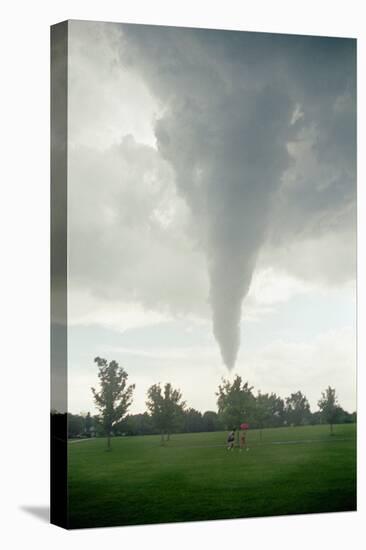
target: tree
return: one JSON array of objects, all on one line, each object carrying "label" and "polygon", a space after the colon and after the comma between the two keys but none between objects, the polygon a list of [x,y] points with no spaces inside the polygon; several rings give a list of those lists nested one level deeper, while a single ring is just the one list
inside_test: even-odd
[{"label": "tree", "polygon": [[310,424],[313,425],[318,425],[322,423],[322,416],[320,411],[315,411],[317,412],[312,413],[310,417]]},{"label": "tree", "polygon": [[209,432],[218,431],[224,429],[224,427],[218,415],[215,411],[205,411],[202,418],[203,427],[203,431],[205,432]]},{"label": "tree", "polygon": [[68,424],[68,437],[72,438],[74,437],[81,436],[81,435],[84,431],[84,419],[82,415],[77,415],[70,413],[67,414]]},{"label": "tree", "polygon": [[285,419],[285,404],[283,399],[275,394],[276,393],[271,393],[269,397],[271,403],[272,413],[271,417],[269,421],[269,427],[276,427],[283,426]]},{"label": "tree", "polygon": [[154,433],[154,430],[151,416],[147,412],[141,413],[143,414],[128,415],[118,424],[117,428],[119,432],[125,435],[150,435]]},{"label": "tree", "polygon": [[262,440],[262,429],[269,424],[273,414],[274,414],[273,407],[273,398],[274,394],[262,394],[259,390],[257,396],[255,399],[254,415],[254,419],[260,431],[260,440]]},{"label": "tree", "polygon": [[218,398],[217,401],[219,415],[222,419],[227,429],[238,429],[243,421],[250,423],[253,418],[253,414],[255,405],[255,399],[252,391],[253,387],[249,386],[247,382],[243,383],[241,377],[237,375],[236,376],[231,384],[229,380],[223,379],[216,394]]},{"label": "tree", "polygon": [[100,413],[99,419],[107,436],[107,447],[109,451],[111,447],[111,434],[114,426],[123,419],[132,402],[132,396],[135,385],[127,386],[128,373],[114,360],[108,363],[106,359],[96,357],[94,360],[97,364],[99,368],[98,376],[100,384],[100,392],[91,387],[96,405]]},{"label": "tree", "polygon": [[84,426],[85,424],[85,432],[90,438],[91,433],[92,423],[92,419],[89,411],[85,417]]},{"label": "tree", "polygon": [[333,435],[333,424],[336,423],[337,419],[340,415],[342,409],[339,407],[335,389],[334,389],[329,386],[322,394],[322,398],[318,401],[318,406],[321,412],[322,418],[329,424],[330,428],[330,434]]},{"label": "tree", "polygon": [[260,431],[260,438],[262,441],[262,429],[268,427],[275,427],[282,426],[284,422],[284,407],[285,409],[284,401],[274,393],[268,394],[269,393],[262,394],[261,391],[258,391],[255,401],[253,416],[254,427],[258,427]]},{"label": "tree", "polygon": [[310,406],[307,398],[303,395],[301,391],[291,394],[290,397],[286,398],[286,406],[285,410],[288,423],[297,426],[306,424],[310,419],[311,414],[310,410]]},{"label": "tree", "polygon": [[146,405],[151,416],[155,427],[161,434],[161,442],[163,446],[165,443],[165,435],[167,440],[170,440],[170,435],[182,420],[185,407],[185,402],[182,401],[182,395],[179,389],[174,389],[170,383],[166,383],[163,390],[162,389],[160,384],[155,384],[148,389]]},{"label": "tree", "polygon": [[195,432],[199,432],[203,431],[203,421],[201,412],[192,408],[188,408],[184,413],[184,431],[190,433]]},{"label": "tree", "polygon": [[85,418],[85,432],[88,434],[90,434],[90,430],[92,426],[93,421],[92,420],[91,415],[90,417],[90,412],[88,412]]}]

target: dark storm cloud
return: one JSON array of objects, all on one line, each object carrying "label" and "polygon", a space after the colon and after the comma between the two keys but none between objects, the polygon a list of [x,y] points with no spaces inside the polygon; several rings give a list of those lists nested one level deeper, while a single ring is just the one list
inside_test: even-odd
[{"label": "dark storm cloud", "polygon": [[177,187],[192,211],[196,224],[197,239],[205,251],[210,281],[210,300],[213,317],[213,330],[226,365],[230,368],[234,366],[239,346],[239,330],[242,302],[248,291],[259,252],[265,241],[288,242],[301,236],[322,233],[344,224],[354,228],[355,173],[355,44],[353,40],[125,25],[122,29],[121,62],[130,69],[140,73],[163,108],[163,114],[155,123],[155,133],[160,154],[174,167]]}]

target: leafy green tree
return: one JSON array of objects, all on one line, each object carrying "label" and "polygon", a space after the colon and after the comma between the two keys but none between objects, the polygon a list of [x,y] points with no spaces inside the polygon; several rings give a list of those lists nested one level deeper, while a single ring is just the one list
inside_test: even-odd
[{"label": "leafy green tree", "polygon": [[320,410],[322,417],[326,423],[328,423],[330,427],[330,434],[333,435],[333,425],[341,415],[342,410],[339,406],[336,394],[336,390],[329,386],[322,394],[322,398],[318,401],[318,406]]},{"label": "leafy green tree", "polygon": [[311,413],[310,420],[310,424],[313,425],[318,425],[322,423],[322,416],[320,411],[315,411],[317,412]]},{"label": "leafy green tree", "polygon": [[275,394],[276,393],[271,393],[269,397],[270,399],[272,410],[272,414],[269,423],[269,427],[276,427],[283,426],[285,419],[285,404],[283,399]]},{"label": "leafy green tree", "polygon": [[111,434],[114,427],[126,414],[132,402],[132,396],[135,385],[127,386],[128,373],[114,360],[110,362],[97,356],[94,360],[97,364],[99,368],[98,376],[100,385],[100,392],[91,387],[96,405],[100,413],[99,419],[107,436],[107,447],[109,451],[111,447]]},{"label": "leafy green tree", "polygon": [[84,419],[82,415],[77,415],[70,413],[67,414],[68,426],[68,437],[72,438],[74,437],[81,436],[84,431]]},{"label": "leafy green tree", "polygon": [[146,411],[145,413],[132,415],[127,415],[117,427],[120,433],[130,435],[150,435],[156,433],[154,429],[152,419],[150,415]]},{"label": "leafy green tree", "polygon": [[178,426],[182,422],[185,406],[185,402],[182,401],[182,395],[179,389],[174,389],[170,383],[166,383],[163,389],[162,389],[160,384],[155,384],[148,389],[146,405],[151,416],[155,427],[161,434],[161,442],[163,446],[166,440],[170,440],[170,435]]},{"label": "leafy green tree", "polygon": [[262,428],[283,426],[284,420],[284,410],[285,408],[284,401],[274,393],[262,393],[259,390],[255,399],[255,404],[253,416],[254,426],[260,429],[260,440],[262,440]]},{"label": "leafy green tree", "polygon": [[[238,375],[236,375],[232,383],[228,380],[223,379],[221,384],[218,389],[217,396],[217,402],[219,415],[222,419],[227,429],[238,429],[242,422],[246,422],[250,423],[254,418],[255,398],[252,392],[253,387],[249,386],[247,382],[242,382],[242,378]],[[237,437],[240,435],[237,432]]]},{"label": "leafy green tree", "polygon": [[84,424],[85,430],[85,432],[89,437],[91,433],[92,423],[92,419],[90,413],[91,412],[88,412],[85,417]]},{"label": "leafy green tree", "polygon": [[93,427],[95,432],[98,437],[102,437],[105,435],[105,431],[103,427],[103,418],[100,416],[102,415],[95,415],[92,417],[93,423]]},{"label": "leafy green tree", "polygon": [[291,394],[290,397],[286,398],[286,405],[285,409],[286,413],[286,417],[289,424],[297,426],[307,424],[310,420],[311,415],[309,402],[305,396],[300,391]]},{"label": "leafy green tree", "polygon": [[269,425],[273,414],[274,414],[273,407],[273,398],[268,394],[262,394],[259,390],[255,400],[254,415],[254,419],[259,429],[260,436],[260,440],[262,440],[262,432],[263,428]]},{"label": "leafy green tree", "polygon": [[218,414],[214,411],[205,411],[202,417],[203,429],[203,431],[208,432],[223,430],[224,428],[222,421],[220,419]]},{"label": "leafy green tree", "polygon": [[197,410],[190,408],[184,411],[184,431],[190,433],[195,432],[199,432],[203,431],[203,424],[202,413]]}]

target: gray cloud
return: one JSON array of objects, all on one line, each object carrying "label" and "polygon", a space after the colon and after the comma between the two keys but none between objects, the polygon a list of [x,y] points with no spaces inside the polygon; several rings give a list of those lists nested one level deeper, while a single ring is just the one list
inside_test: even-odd
[{"label": "gray cloud", "polygon": [[[301,279],[319,281],[323,284],[340,284],[355,276],[355,42],[349,40],[216,31],[72,22],[70,52],[70,148],[69,159],[70,289],[91,294],[96,299],[113,305],[114,310],[126,303],[141,304],[145,310],[208,316],[207,296],[211,306],[214,332],[226,365],[233,367],[239,347],[239,329],[243,300],[247,294],[255,268],[276,267]],[[158,149],[137,143],[134,139],[153,144],[151,125],[153,124]],[[125,137],[117,144],[117,138],[132,131],[136,138]],[[94,110],[103,114],[94,118]]]},{"label": "gray cloud", "polygon": [[273,248],[298,239],[308,239],[344,226],[352,233],[355,195],[355,42],[350,40],[166,28],[127,25],[122,27],[121,60],[131,70],[141,74],[164,109],[164,113],[156,123],[155,130],[159,151],[174,169],[178,191],[189,205],[195,221],[196,238],[206,255],[214,331],[225,363],[230,369],[234,366],[239,346],[239,330],[242,302],[248,291],[258,255],[263,244],[271,240]]},{"label": "gray cloud", "polygon": [[177,197],[171,170],[154,148],[136,143],[132,136],[127,136],[119,144],[102,151],[81,147],[69,150],[69,272],[70,290],[80,294],[91,293],[91,299],[114,304],[141,304],[146,310],[168,312],[172,314],[192,313],[205,315],[206,307],[207,283],[202,255],[196,247],[189,230],[190,221],[189,212],[183,200]]}]

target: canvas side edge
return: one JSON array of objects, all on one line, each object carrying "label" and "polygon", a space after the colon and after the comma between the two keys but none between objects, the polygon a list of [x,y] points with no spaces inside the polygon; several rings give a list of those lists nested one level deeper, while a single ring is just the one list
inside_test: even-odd
[{"label": "canvas side edge", "polygon": [[51,480],[50,519],[51,523],[68,529],[67,453],[67,261],[67,121],[68,61],[68,21],[51,26],[51,33],[51,179],[51,328],[50,332],[51,342]]}]

